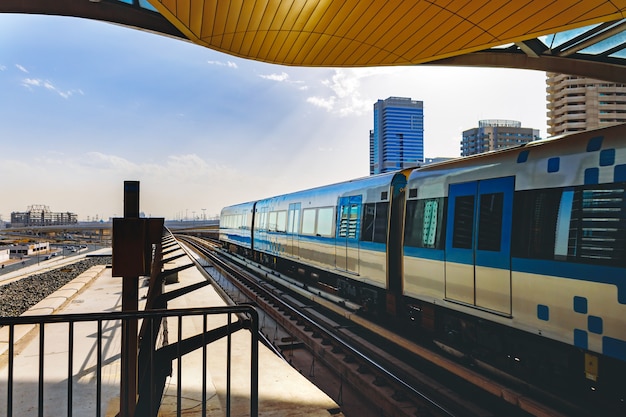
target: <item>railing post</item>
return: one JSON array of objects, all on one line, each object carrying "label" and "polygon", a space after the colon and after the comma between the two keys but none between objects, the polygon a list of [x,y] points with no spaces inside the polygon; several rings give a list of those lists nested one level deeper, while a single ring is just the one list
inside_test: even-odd
[{"label": "railing post", "polygon": [[[132,273],[137,271],[136,265],[139,260],[143,265],[143,232],[139,218],[139,181],[124,181],[124,223],[114,222],[113,229],[114,236],[113,255],[113,268],[122,274],[122,312],[138,311],[138,274]],[[122,324],[122,345],[120,399],[120,417],[134,417],[137,400],[138,348],[138,328],[137,319],[123,319]],[[130,250],[122,252],[126,245],[131,245]],[[121,258],[115,254],[121,255],[122,265],[116,263]],[[118,231],[122,232],[122,237],[115,235]]]}]

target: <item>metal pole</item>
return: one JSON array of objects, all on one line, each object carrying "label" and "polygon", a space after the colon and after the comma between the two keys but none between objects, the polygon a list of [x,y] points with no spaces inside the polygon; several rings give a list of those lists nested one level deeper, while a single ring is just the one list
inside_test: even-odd
[{"label": "metal pole", "polygon": [[[122,322],[122,349],[121,372],[120,417],[134,417],[137,402],[138,360],[138,326],[137,319],[124,319]],[[139,181],[124,181],[124,219],[139,218]],[[122,290],[122,312],[138,311],[138,276],[124,276]]]}]

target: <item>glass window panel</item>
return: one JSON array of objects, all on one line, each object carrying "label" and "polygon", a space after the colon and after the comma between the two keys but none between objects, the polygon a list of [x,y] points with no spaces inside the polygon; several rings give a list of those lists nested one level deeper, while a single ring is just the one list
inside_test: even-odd
[{"label": "glass window panel", "polygon": [[326,208],[321,208],[318,210],[317,229],[317,235],[324,236],[328,237],[333,235],[332,231],[334,220],[334,210],[331,206]]},{"label": "glass window panel", "polygon": [[490,194],[484,194],[480,195],[480,211],[479,215],[478,246],[479,250],[493,251],[500,252],[501,245],[502,223],[502,216],[504,193],[492,193]]},{"label": "glass window panel", "polygon": [[361,239],[363,241],[372,241],[374,237],[374,227],[375,213],[376,209],[375,204],[370,203],[364,205],[363,214],[362,228]]},{"label": "glass window panel", "polygon": [[562,191],[558,189],[528,191],[516,193],[514,201],[514,214],[512,248],[512,255],[516,256],[540,259],[553,259],[556,236],[556,227]]},{"label": "glass window panel", "polygon": [[279,232],[286,232],[287,222],[287,212],[285,211],[284,211],[277,212],[276,226],[276,230]]},{"label": "glass window panel", "polygon": [[374,235],[374,241],[380,243],[386,243],[387,239],[388,213],[388,209],[389,203],[386,202],[382,203],[377,203],[376,206],[375,220]]},{"label": "glass window panel", "polygon": [[624,208],[625,200],[625,190],[623,186],[613,185],[612,188],[600,188],[577,190],[575,194],[571,218],[571,228],[568,253],[569,257],[577,257],[581,262],[596,263],[604,263],[624,265],[626,253],[625,247],[626,217]]},{"label": "glass window panel", "polygon": [[268,230],[271,231],[276,231],[277,221],[277,212],[270,212],[269,215],[269,219]]},{"label": "glass window panel", "polygon": [[294,233],[294,215],[295,211],[294,210],[290,210],[288,214],[288,227],[287,231],[290,233]]},{"label": "glass window panel", "polygon": [[443,230],[443,215],[444,211],[443,198],[435,198],[437,199],[419,200],[411,200],[407,202],[407,206],[405,232],[405,244],[408,246],[424,248],[441,248],[443,243],[441,238]]},{"label": "glass window panel", "polygon": [[350,207],[350,211],[348,227],[348,238],[356,238],[357,229],[358,221],[358,213],[359,205],[353,203]]},{"label": "glass window panel", "polygon": [[435,247],[435,239],[437,231],[438,207],[438,200],[425,201],[423,213],[424,215],[422,230],[422,247]]},{"label": "glass window panel", "polygon": [[157,11],[155,7],[150,4],[147,0],[139,0],[139,5],[143,8],[153,11]]},{"label": "glass window panel", "polygon": [[452,247],[464,249],[471,249],[473,246],[473,234],[474,212],[474,202],[475,198],[472,194],[471,196],[460,196],[455,198],[454,227]]},{"label": "glass window panel", "polygon": [[261,230],[267,230],[267,212],[264,211],[260,213],[260,216],[258,228]]},{"label": "glass window panel", "polygon": [[405,234],[404,239],[405,245],[413,247],[419,247],[418,243],[420,240],[420,236],[421,232],[419,228],[415,226],[419,224],[419,219],[418,200],[410,200],[406,203],[405,226]]},{"label": "glass window panel", "polygon": [[574,191],[564,191],[562,195],[559,207],[557,218],[554,253],[555,257],[565,259],[568,253],[569,238],[572,207],[574,195]]},{"label": "glass window panel", "polygon": [[341,215],[339,229],[339,237],[346,237],[348,233],[348,224],[349,220],[350,208],[349,206],[341,206]]},{"label": "glass window panel", "polygon": [[294,227],[293,229],[294,233],[299,233],[300,223],[300,209],[297,209],[294,216]]},{"label": "glass window panel", "polygon": [[315,235],[315,225],[316,209],[304,209],[302,213],[302,234],[307,235]]}]

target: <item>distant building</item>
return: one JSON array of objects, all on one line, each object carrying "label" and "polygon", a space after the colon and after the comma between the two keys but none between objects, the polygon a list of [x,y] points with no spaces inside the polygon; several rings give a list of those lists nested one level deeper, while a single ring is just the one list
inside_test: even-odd
[{"label": "distant building", "polygon": [[10,251],[11,247],[9,246],[0,246],[0,263],[7,261],[10,259]]},{"label": "distant building", "polygon": [[378,100],[374,105],[374,129],[370,131],[370,175],[393,171],[408,167],[416,166],[424,161],[423,138],[423,102],[401,97],[390,97],[385,100]]},{"label": "distant building", "polygon": [[467,130],[462,133],[461,148],[461,156],[466,156],[478,154],[489,151],[521,145],[540,138],[538,129],[527,128],[521,127],[521,122],[512,120],[481,120],[478,127]]},{"label": "distant building", "polygon": [[77,214],[69,212],[54,212],[50,211],[49,207],[44,205],[33,205],[28,207],[26,212],[11,212],[11,227],[34,226],[62,225],[73,224],[77,223]]},{"label": "distant building", "polygon": [[49,242],[40,242],[36,243],[28,243],[10,246],[10,258],[22,258],[25,256],[30,256],[49,252],[50,248],[49,246]]},{"label": "distant building", "polygon": [[588,130],[626,122],[626,84],[620,83],[614,83],[576,76],[554,73],[547,73],[547,81],[548,136],[554,136],[566,133]]}]

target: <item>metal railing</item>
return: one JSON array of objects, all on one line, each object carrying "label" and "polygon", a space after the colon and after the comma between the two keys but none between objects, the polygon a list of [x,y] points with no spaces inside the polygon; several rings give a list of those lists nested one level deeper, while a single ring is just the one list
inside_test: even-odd
[{"label": "metal railing", "polygon": [[[36,316],[24,316],[0,319],[0,344],[7,343],[5,352],[0,357],[0,416],[102,416],[115,407],[120,393],[120,382],[119,362],[122,355],[120,342],[122,322],[132,320],[143,320],[148,333],[139,341],[146,356],[145,366],[139,368],[137,405],[135,416],[157,416],[160,409],[168,415],[207,416],[208,408],[220,407],[228,417],[234,406],[247,408],[246,415],[258,416],[258,318],[256,310],[250,306],[236,306],[186,309]],[[247,336],[250,342],[250,362],[233,359],[232,345],[244,343]],[[209,359],[219,357],[225,369],[211,368],[211,375],[217,375],[225,384],[214,384],[207,370]],[[249,372],[249,387],[238,378],[242,372]],[[236,394],[232,394],[233,371],[237,371]],[[242,395],[242,385],[250,391]],[[243,328],[250,331],[236,333]],[[7,393],[2,401],[1,392]]]}]

